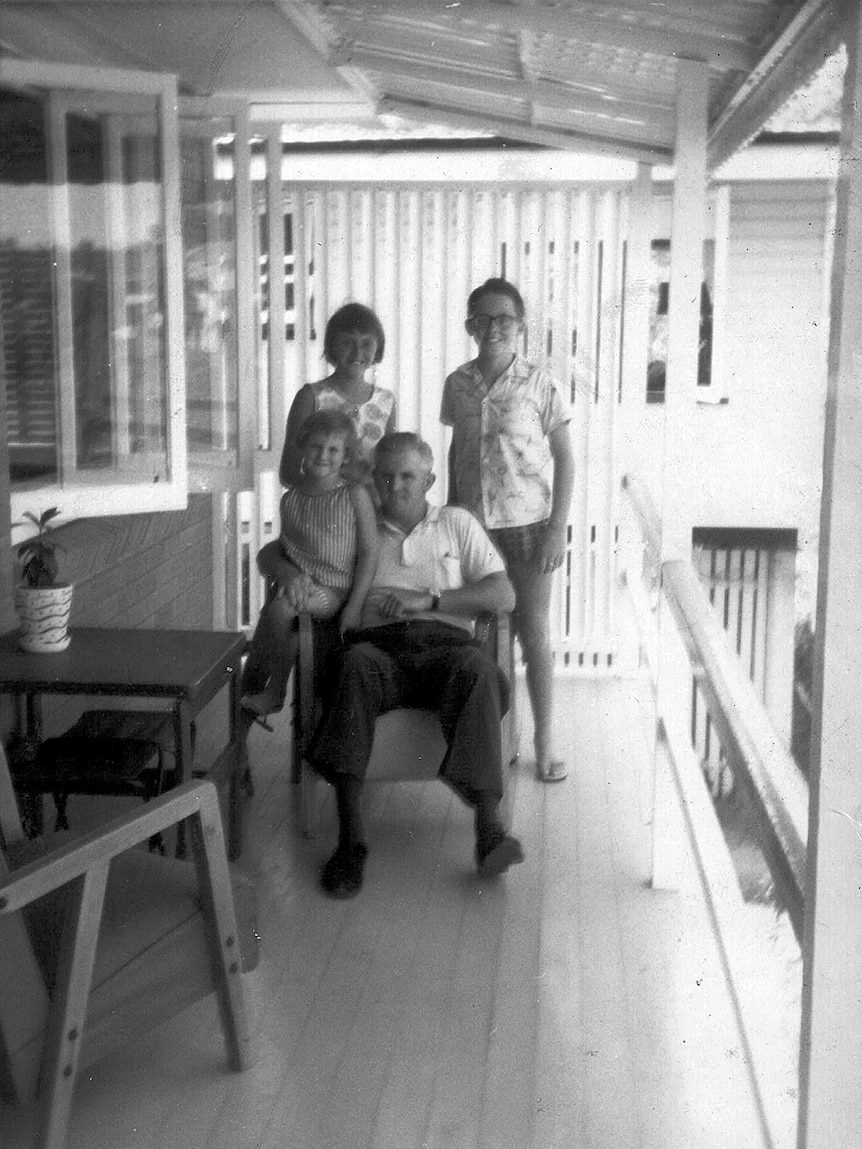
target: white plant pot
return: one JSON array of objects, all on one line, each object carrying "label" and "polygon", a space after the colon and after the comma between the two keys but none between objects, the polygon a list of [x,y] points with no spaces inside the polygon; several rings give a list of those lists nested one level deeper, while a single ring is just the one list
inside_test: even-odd
[{"label": "white plant pot", "polygon": [[72,602],[73,584],[61,584],[53,587],[36,588],[21,586],[15,587],[15,605],[19,620],[19,646],[27,652],[38,653],[61,652],[67,648],[71,640],[68,630]]}]

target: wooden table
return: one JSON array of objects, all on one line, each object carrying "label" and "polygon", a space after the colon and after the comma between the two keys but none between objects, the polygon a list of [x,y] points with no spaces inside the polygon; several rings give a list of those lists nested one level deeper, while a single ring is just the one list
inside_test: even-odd
[{"label": "wooden table", "polygon": [[240,855],[242,846],[240,812],[242,755],[239,672],[246,639],[242,633],[228,632],[103,628],[72,628],[70,646],[61,653],[32,654],[19,650],[15,631],[0,636],[0,692],[17,694],[25,700],[27,733],[40,733],[39,699],[46,694],[170,699],[174,729],[177,778],[180,783],[192,775],[192,723],[195,715],[225,687],[229,690],[228,741],[205,774],[222,787],[226,782],[228,798],[228,851],[232,860]]}]

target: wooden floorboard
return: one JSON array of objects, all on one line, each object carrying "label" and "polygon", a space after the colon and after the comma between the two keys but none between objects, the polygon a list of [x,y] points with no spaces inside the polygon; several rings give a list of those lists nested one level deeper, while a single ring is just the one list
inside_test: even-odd
[{"label": "wooden floorboard", "polygon": [[[528,707],[522,705],[522,760],[509,777],[514,830],[526,845],[526,862],[501,880],[481,881],[475,871],[472,814],[439,782],[377,784],[367,788],[368,861],[365,886],[356,900],[332,903],[316,887],[320,866],[334,845],[334,810],[323,786],[319,836],[307,841],[295,829],[286,714],[273,735],[255,728],[250,744],[257,790],[247,809],[247,845],[241,866],[256,880],[262,964],[246,981],[254,1007],[257,1062],[245,1075],[227,1071],[214,1002],[202,1002],[121,1055],[83,1075],[76,1092],[69,1149],[554,1149],[761,1149],[762,1139],[720,966],[702,904],[695,897],[649,888],[650,757],[642,687],[635,682],[568,677],[558,683],[557,740],[571,768],[567,782],[547,787],[533,778]],[[32,1113],[0,1112],[0,1145],[23,1149],[32,1131]]]}]

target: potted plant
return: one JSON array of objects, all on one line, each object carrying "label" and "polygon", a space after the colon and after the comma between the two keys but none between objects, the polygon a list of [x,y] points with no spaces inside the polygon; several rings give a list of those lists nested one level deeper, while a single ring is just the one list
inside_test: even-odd
[{"label": "potted plant", "polygon": [[38,515],[25,511],[25,518],[36,526],[36,534],[18,545],[15,552],[21,565],[21,581],[15,590],[15,603],[20,625],[19,646],[30,653],[57,652],[67,649],[70,641],[68,630],[73,588],[70,583],[58,580],[59,573],[57,551],[64,549],[51,537],[52,521],[59,513],[58,508],[52,507]]}]

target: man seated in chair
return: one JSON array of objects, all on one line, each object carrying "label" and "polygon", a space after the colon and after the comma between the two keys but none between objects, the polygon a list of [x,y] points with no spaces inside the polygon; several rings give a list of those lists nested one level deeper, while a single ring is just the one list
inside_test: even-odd
[{"label": "man seated in chair", "polygon": [[395,708],[416,706],[437,711],[448,748],[439,774],[475,812],[477,866],[483,876],[499,875],[525,857],[519,841],[505,832],[498,812],[503,793],[500,720],[508,705],[508,683],[487,651],[472,638],[472,619],[480,612],[510,612],[516,600],[502,561],[478,520],[462,508],[430,506],[425,497],[434,480],[432,450],[417,434],[402,432],[385,435],[375,450],[374,479],[380,499],[380,559],[362,617],[362,629],[349,635],[328,673],[324,716],[312,742],[309,757],[314,768],[335,787],[339,823],[338,847],[322,869],[321,886],[329,896],[345,899],[361,889],[367,846],[361,811],[363,780],[370,759],[376,716]]}]

